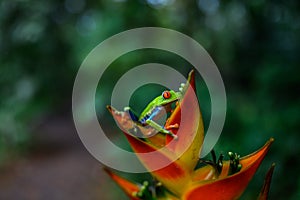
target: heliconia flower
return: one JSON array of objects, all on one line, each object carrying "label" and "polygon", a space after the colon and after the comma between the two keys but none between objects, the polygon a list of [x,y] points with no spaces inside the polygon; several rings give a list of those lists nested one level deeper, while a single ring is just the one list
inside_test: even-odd
[{"label": "heliconia flower", "polygon": [[[169,118],[165,123],[165,127],[171,127],[175,124],[179,125],[179,128],[171,129],[172,133],[178,135],[176,140],[172,136],[159,134],[143,139],[132,134],[132,130],[140,134],[146,135],[152,127],[142,126],[132,120],[128,112],[118,111],[109,105],[108,108],[116,122],[124,133],[132,148],[137,154],[141,162],[146,168],[167,190],[166,195],[162,199],[181,199],[185,200],[202,199],[236,199],[241,196],[266,154],[273,140],[272,138],[268,141],[264,147],[254,153],[239,159],[239,164],[241,164],[241,169],[233,173],[230,172],[230,161],[222,161],[223,166],[221,171],[217,172],[215,167],[208,165],[203,166],[196,170],[194,170],[199,160],[199,155],[201,150],[204,137],[204,131],[202,119],[197,99],[195,93],[195,87],[194,72],[192,71],[189,75],[188,81],[183,88],[182,98]],[[141,187],[122,178],[110,173],[111,177],[119,184],[132,199],[140,199],[133,195],[138,188],[139,191]],[[162,168],[157,168],[162,164],[167,164]],[[268,186],[267,189],[261,194],[268,192]],[[260,195],[261,199],[263,200],[263,195]]]}]

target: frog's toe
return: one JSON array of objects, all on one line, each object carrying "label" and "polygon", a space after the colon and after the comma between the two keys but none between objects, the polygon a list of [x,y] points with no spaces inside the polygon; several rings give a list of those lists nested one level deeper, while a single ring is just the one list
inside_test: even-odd
[{"label": "frog's toe", "polygon": [[165,134],[171,135],[175,140],[178,139],[178,136],[171,132],[166,130]]},{"label": "frog's toe", "polygon": [[172,136],[176,141],[178,138],[178,136],[174,134],[172,134]]},{"label": "frog's toe", "polygon": [[124,107],[123,111],[124,110],[125,111],[129,111],[130,109],[130,107]]}]

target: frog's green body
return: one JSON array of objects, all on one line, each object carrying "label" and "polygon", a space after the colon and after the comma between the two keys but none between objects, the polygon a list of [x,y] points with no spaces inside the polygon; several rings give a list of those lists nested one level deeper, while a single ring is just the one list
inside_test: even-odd
[{"label": "frog's green body", "polygon": [[149,125],[157,131],[162,133],[172,135],[175,139],[177,135],[175,135],[158,124],[153,120],[155,120],[159,118],[165,111],[167,112],[171,111],[171,104],[177,101],[181,98],[181,92],[176,92],[172,90],[169,91],[165,91],[159,96],[155,98],[148,104],[139,117],[132,111],[130,107],[125,107],[124,110],[129,112],[130,116],[131,116],[132,120],[137,122],[144,126]]}]

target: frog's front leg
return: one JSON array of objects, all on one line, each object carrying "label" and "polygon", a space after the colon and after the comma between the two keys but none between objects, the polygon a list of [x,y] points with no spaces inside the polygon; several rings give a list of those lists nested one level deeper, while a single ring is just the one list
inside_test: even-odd
[{"label": "frog's front leg", "polygon": [[169,131],[165,129],[155,122],[150,119],[148,119],[147,118],[146,123],[159,132],[161,132],[161,133],[170,135],[175,139],[177,139],[178,136]]}]

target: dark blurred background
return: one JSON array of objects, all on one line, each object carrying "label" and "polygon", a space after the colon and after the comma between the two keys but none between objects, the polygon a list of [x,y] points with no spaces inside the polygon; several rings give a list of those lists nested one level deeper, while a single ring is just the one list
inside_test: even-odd
[{"label": "dark blurred background", "polygon": [[[155,26],[175,29],[197,40],[209,53],[219,68],[226,86],[228,105],[226,123],[222,134],[216,147],[218,153],[232,151],[245,155],[259,148],[272,136],[276,139],[263,163],[241,199],[255,199],[263,183],[263,177],[272,162],[277,163],[271,187],[270,199],[300,199],[299,155],[300,149],[299,141],[300,103],[299,99],[300,67],[300,2],[295,0],[281,1],[266,1],[262,0],[246,1],[205,0],[191,1],[167,0],[106,0],[100,1],[86,0],[44,1],[22,0],[1,0],[0,5],[0,199],[126,199],[124,195],[102,170],[103,166],[86,151],[78,138],[72,121],[71,100],[73,82],[82,61],[93,48],[108,37],[128,29],[147,26]],[[127,145],[104,106],[108,103],[115,80],[132,67],[146,62],[158,62],[172,66],[186,76],[192,67],[185,61],[170,53],[157,50],[141,50],[124,55],[115,61],[105,74],[103,88],[99,88],[98,100],[100,101],[99,112],[100,123],[109,122],[116,144]],[[210,110],[209,96],[201,77],[197,74],[198,93],[205,124],[209,124]],[[139,112],[147,102],[141,96],[157,91],[157,87],[152,89],[147,86],[147,90],[138,90],[142,93],[131,101]],[[131,175],[132,180],[141,180],[145,175]]]}]

